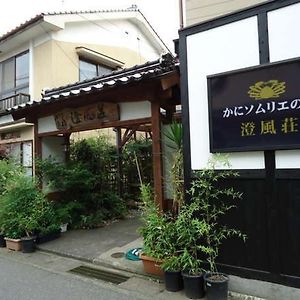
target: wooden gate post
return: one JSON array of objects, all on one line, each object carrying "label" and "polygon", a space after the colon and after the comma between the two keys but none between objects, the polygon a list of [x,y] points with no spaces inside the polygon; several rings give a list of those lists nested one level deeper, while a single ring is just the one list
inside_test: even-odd
[{"label": "wooden gate post", "polygon": [[155,200],[161,211],[164,211],[163,186],[162,160],[161,141],[161,133],[160,110],[160,106],[159,102],[151,102],[151,112],[152,134],[152,145],[153,167],[154,189]]}]

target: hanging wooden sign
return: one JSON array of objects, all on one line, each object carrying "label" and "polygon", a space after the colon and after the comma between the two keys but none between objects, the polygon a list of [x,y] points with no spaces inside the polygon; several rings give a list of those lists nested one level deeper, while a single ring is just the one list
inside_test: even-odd
[{"label": "hanging wooden sign", "polygon": [[78,108],[74,109],[66,109],[54,115],[55,119],[56,126],[58,130],[64,130],[68,129],[81,127],[85,125],[110,122],[119,120],[119,113],[118,104],[110,103],[99,103],[101,104],[96,104]]}]

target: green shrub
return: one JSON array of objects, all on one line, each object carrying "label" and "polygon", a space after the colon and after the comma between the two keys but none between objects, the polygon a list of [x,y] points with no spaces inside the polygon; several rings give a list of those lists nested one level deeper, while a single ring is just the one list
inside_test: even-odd
[{"label": "green shrub", "polygon": [[[202,242],[204,246],[201,248],[202,252],[206,254],[210,272],[217,272],[216,264],[216,260],[219,254],[219,249],[224,240],[229,238],[236,237],[246,240],[246,235],[239,230],[234,228],[231,228],[221,222],[221,218],[228,213],[231,209],[235,208],[235,205],[230,204],[230,201],[241,199],[242,194],[229,186],[221,187],[218,183],[227,178],[233,178],[238,176],[238,173],[229,169],[230,165],[227,156],[216,154],[208,161],[208,167],[200,171],[196,172],[194,181],[192,182],[190,191],[191,197],[191,201],[198,206],[197,212],[197,217],[205,230],[203,233]],[[216,169],[221,166],[224,169],[220,171]]]},{"label": "green shrub", "polygon": [[0,161],[0,196],[4,191],[5,187],[9,181],[19,176],[22,174],[22,170],[20,166],[16,164],[12,161],[5,159],[1,160]]},{"label": "green shrub", "polygon": [[53,159],[38,161],[37,165],[40,181],[44,180],[52,191],[57,191],[61,194],[60,198],[55,205],[55,209],[59,220],[63,223],[67,222],[76,228],[93,228],[102,225],[105,220],[123,217],[126,212],[126,206],[123,200],[117,195],[116,180],[116,149],[108,143],[106,138],[101,137],[99,138],[91,138],[72,144],[70,161],[65,165],[56,163]]},{"label": "green shrub", "polygon": [[48,201],[43,193],[38,188],[32,178],[22,174],[7,182],[2,195],[0,198],[0,217],[2,229],[7,236],[13,238],[19,238],[24,235],[31,235],[35,232],[55,223],[55,215],[52,203]]}]

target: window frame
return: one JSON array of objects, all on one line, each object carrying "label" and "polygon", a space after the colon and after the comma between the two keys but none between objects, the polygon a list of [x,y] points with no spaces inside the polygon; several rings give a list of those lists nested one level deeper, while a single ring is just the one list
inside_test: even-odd
[{"label": "window frame", "polygon": [[[101,67],[106,68],[106,69],[111,71],[112,73],[115,69],[116,71],[116,68],[100,63],[94,61],[89,59],[85,58],[79,56],[79,81],[82,81],[91,79],[103,75],[99,75],[99,67]],[[89,78],[81,79],[81,74],[80,63],[81,61],[96,66],[96,76],[94,77]],[[108,72],[107,74],[109,74]]]},{"label": "window frame", "polygon": [[[17,81],[16,74],[17,66],[16,61],[17,63],[17,58],[23,55],[28,54],[28,61],[29,59],[29,50],[26,50],[5,60],[0,62],[0,100],[3,99],[16,95],[23,92],[17,92],[27,87],[29,92],[30,76],[30,67],[28,62],[28,82],[18,85],[19,86],[16,85]],[[3,78],[5,75],[3,72],[3,65],[10,60],[13,60],[14,64],[14,70],[13,68],[14,76],[14,87],[9,89],[4,90],[3,87]]]},{"label": "window frame", "polygon": [[[20,141],[4,143],[1,143],[1,145],[6,146],[11,152],[10,147],[10,145],[14,145],[19,144],[20,146],[20,151],[19,156],[18,158],[14,157],[19,164],[25,169],[23,170],[30,170],[30,177],[31,176],[33,176],[33,140],[24,140]],[[26,143],[30,143],[31,147],[31,165],[25,166],[23,160],[24,153],[23,152],[24,144]],[[26,172],[26,174],[29,174],[29,173]],[[10,153],[9,154],[10,156]]]}]

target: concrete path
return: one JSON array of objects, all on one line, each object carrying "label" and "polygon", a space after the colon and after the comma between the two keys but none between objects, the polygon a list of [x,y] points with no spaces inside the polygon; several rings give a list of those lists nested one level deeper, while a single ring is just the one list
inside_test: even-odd
[{"label": "concrete path", "polygon": [[[62,236],[58,239],[38,246],[40,250],[59,255],[63,260],[63,256],[77,259],[77,264],[81,261],[92,263],[100,268],[104,267],[117,270],[121,272],[130,272],[131,278],[125,283],[119,286],[125,285],[128,290],[135,291],[140,289],[144,294],[144,296],[154,299],[170,299],[174,300],[185,299],[184,292],[174,293],[165,292],[163,286],[159,281],[149,281],[149,276],[143,272],[142,261],[133,261],[127,260],[124,256],[114,257],[116,253],[120,254],[124,254],[129,250],[133,248],[142,246],[142,241],[137,232],[138,227],[142,224],[138,216],[133,216],[124,220],[120,220],[104,227],[98,229],[88,230],[72,230],[62,234]],[[300,300],[300,289],[293,288],[271,283],[261,281],[245,279],[234,276],[230,276],[229,289],[233,292],[230,299],[253,300],[263,300],[262,298],[270,300]],[[42,252],[34,253],[32,259],[42,255]],[[14,256],[23,257],[16,253]],[[52,260],[52,264],[57,265]],[[72,262],[69,259],[68,263]]]},{"label": "concrete path", "polygon": [[100,228],[88,230],[71,230],[61,234],[61,237],[55,240],[40,245],[37,247],[41,250],[79,259],[93,262],[96,259],[108,251],[115,248],[121,247],[134,241],[139,237],[137,230],[141,225],[141,222],[138,216],[130,215],[129,217],[123,220],[117,220],[106,226]]}]

